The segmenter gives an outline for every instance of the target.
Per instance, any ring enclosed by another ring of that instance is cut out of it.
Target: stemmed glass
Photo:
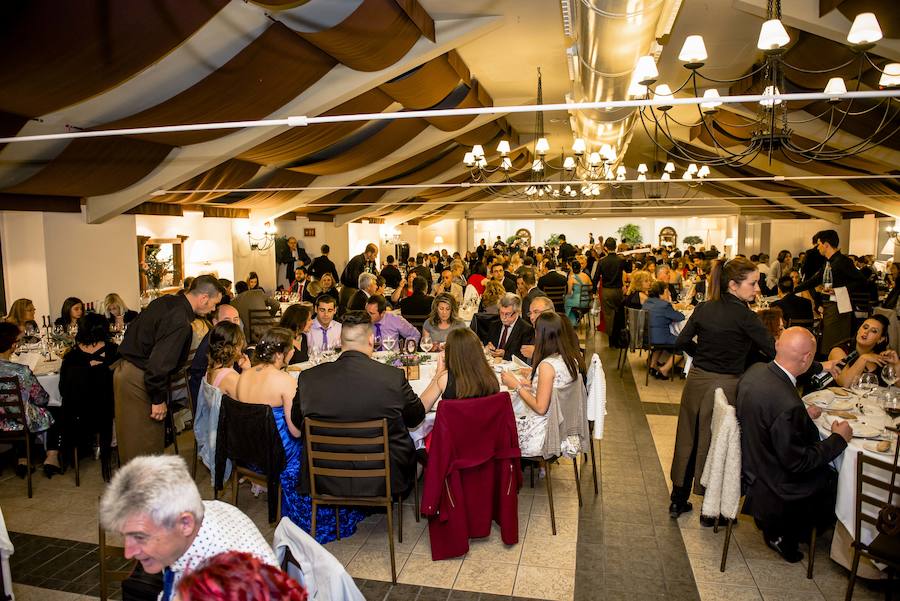
[[[882,367],[881,374],[883,381],[887,384],[889,388],[897,381],[898,377],[897,368],[891,364],[887,364]]]
[[[433,348],[433,343],[429,335],[427,333],[422,336],[420,343],[420,346],[424,352],[428,352]]]
[[[385,336],[382,340],[382,342],[384,349],[390,352],[394,351],[397,347],[397,339],[393,336]]]
[[[874,373],[864,372],[854,380],[851,389],[864,401],[870,393],[878,387],[878,382],[877,377]]]
[[[375,336],[375,342],[374,340],[375,350],[377,351],[381,350],[385,350],[384,342],[381,336]]]
[[[695,293],[694,297],[698,304],[704,301],[705,297],[703,293],[699,291]]]

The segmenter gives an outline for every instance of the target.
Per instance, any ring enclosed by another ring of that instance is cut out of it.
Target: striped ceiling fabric
[[[134,184],[155,169],[173,149],[169,146],[125,137],[78,139],[69,143],[62,152],[35,175],[20,183],[2,190],[9,193],[87,197],[112,193]]]
[[[229,195],[218,200],[226,199],[232,201],[227,203],[233,208],[242,208],[253,209],[266,208],[279,205],[295,197],[300,192],[291,190],[281,191],[271,191]],[[262,188],[297,188],[309,186],[316,177],[309,175],[280,169],[271,173],[268,177],[256,182],[253,187]]]
[[[456,87],[460,80],[468,84],[467,72],[461,75],[450,62],[449,55],[445,54],[380,86],[382,91],[399,103],[412,110],[427,109],[437,104],[447,97]]]
[[[0,110],[29,117],[48,114],[111,89],[156,62],[188,38],[227,4],[229,0],[162,0],[131,2],[99,2],[95,0],[9,0],[0,3]]]
[[[229,189],[237,188],[243,185],[256,175],[260,168],[258,164],[236,159],[231,159],[190,179],[173,189],[178,190],[206,190]],[[224,196],[228,192],[194,192],[182,194],[171,194],[154,197],[154,202],[167,202],[183,204],[192,204],[205,203]]]
[[[194,123],[260,119],[266,117],[289,102],[316,82],[336,64],[333,58],[306,42],[284,25],[275,23],[233,58],[194,86],[160,104],[132,116],[103,125],[97,129],[130,128],[185,123]],[[146,139],[176,146],[180,146],[203,142],[225,136],[235,130],[208,130],[206,131],[178,132],[140,136]]]
[[[393,0],[367,0],[336,27],[319,32],[299,34],[306,40],[320,48],[342,63],[354,70],[369,72],[381,70],[395,63],[410,50],[420,36],[420,30],[403,9]]]

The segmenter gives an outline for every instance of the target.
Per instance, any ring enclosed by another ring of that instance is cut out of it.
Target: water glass
[[[382,339],[382,343],[385,350],[390,351],[394,351],[397,347],[397,339],[392,336],[387,336]]]
[[[882,367],[881,376],[884,381],[890,387],[897,381],[898,377],[897,369],[893,364],[887,364]]]

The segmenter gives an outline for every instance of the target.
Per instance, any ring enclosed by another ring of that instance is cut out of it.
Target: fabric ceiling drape
[[[207,190],[237,188],[243,185],[255,175],[261,167],[257,164],[236,159],[230,159],[184,182],[172,189],[179,190]],[[194,192],[182,194],[171,194],[154,197],[154,202],[168,202],[180,204],[192,204],[208,202],[227,194],[227,192]]]

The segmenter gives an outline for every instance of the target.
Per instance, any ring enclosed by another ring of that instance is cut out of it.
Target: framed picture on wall
[[[315,228],[304,228],[303,233],[304,237],[314,237],[316,236],[316,232]]]

